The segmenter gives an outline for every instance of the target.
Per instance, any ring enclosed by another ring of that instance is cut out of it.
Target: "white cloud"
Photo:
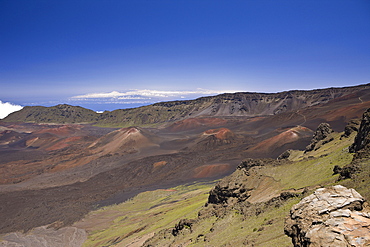
[[[232,93],[236,91],[220,91],[203,89],[199,89],[193,90],[182,91],[168,90],[167,91],[161,90],[150,90],[146,89],[140,90],[130,90],[122,92],[114,91],[110,92],[94,93],[73,96],[68,99],[70,103],[80,105],[127,105],[126,106],[132,105],[136,107],[142,105],[147,105],[159,102],[181,100],[188,100],[198,98],[198,97],[215,95],[225,93]]]
[[[9,115],[10,113],[21,110],[23,107],[19,105],[15,105],[8,102],[4,102],[0,101],[0,119],[2,119]]]
[[[177,98],[188,98],[185,96],[193,96],[212,95],[224,93],[229,92],[236,92],[234,91],[217,91],[213,90],[199,89],[191,91],[171,91],[149,90],[146,89],[142,90],[132,90],[124,92],[113,91],[109,93],[96,93],[81,95],[74,96],[70,99],[80,100],[79,99],[122,99],[129,100],[144,99],[163,98],[163,99],[176,97]]]

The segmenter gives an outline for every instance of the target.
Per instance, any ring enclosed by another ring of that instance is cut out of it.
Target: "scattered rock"
[[[176,224],[174,228],[172,230],[172,234],[173,236],[177,236],[179,233],[185,229],[188,229],[191,233],[192,225],[197,222],[196,221],[195,219],[181,219],[178,224]]]
[[[347,165],[340,169],[339,173],[340,175],[338,179],[338,181],[346,179],[353,178],[355,173],[359,172],[360,170],[359,164],[352,162],[351,163]]]
[[[308,152],[313,150],[317,150],[320,146],[329,142],[333,140],[333,138],[329,136],[332,132],[334,132],[331,127],[328,123],[321,123],[316,130],[310,144],[307,146],[305,152]]]
[[[336,165],[335,165],[333,169],[333,175],[340,174],[342,170],[342,168],[340,166]]]
[[[370,216],[367,208],[364,209],[364,198],[357,192],[353,189],[349,189],[340,185],[337,185],[329,188],[322,188],[318,189],[311,195],[303,199],[297,204],[292,207],[290,214],[285,221],[284,231],[292,240],[293,245],[297,247],[311,247],[318,246],[336,247],[345,246],[370,246]]]

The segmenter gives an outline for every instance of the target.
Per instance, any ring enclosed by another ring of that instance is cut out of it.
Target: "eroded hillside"
[[[340,101],[353,98],[361,102],[367,101],[363,95],[368,95],[370,86],[367,84],[354,87],[336,88],[321,89],[306,91],[291,91],[276,93],[242,93],[224,94],[208,97],[204,97],[193,100],[181,101],[163,102],[137,108],[127,109],[121,109],[110,112],[109,111],[99,114],[87,109],[81,107],[65,105],[59,105],[52,107],[26,107],[19,111],[11,114],[3,120],[7,122],[25,122],[48,123],[93,123],[103,126],[125,127],[134,126],[150,126],[196,117],[217,117],[238,116],[253,117],[271,115],[276,115],[287,112],[292,112],[309,107],[317,105],[322,105],[334,100]]]

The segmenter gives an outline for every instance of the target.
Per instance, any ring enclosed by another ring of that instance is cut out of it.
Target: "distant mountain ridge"
[[[126,109],[121,109],[99,113],[77,106],[72,106],[64,104],[51,107],[33,106],[28,106],[17,112],[11,114],[2,121],[9,122],[24,122],[47,123],[93,123],[103,126],[145,126],[180,120],[192,117],[206,117],[217,116],[221,117],[236,116],[242,116],[253,117],[267,115],[274,115],[285,112],[296,111],[303,108],[320,104],[324,104],[332,100],[370,89],[370,84],[359,85],[359,86],[336,88],[332,88],[309,90],[295,90],[276,93],[255,93],[245,92],[220,94],[215,96],[203,97],[193,100],[162,102],[136,108]]]

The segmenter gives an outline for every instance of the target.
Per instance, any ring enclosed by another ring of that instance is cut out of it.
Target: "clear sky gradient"
[[[200,0],[85,0],[0,0],[0,105],[8,102],[18,105],[43,105],[47,106],[63,103],[81,105],[94,110],[109,110],[152,103],[157,101],[193,98],[225,92],[245,91],[274,92],[296,89],[307,89],[356,85],[370,82],[370,0],[322,0],[318,1],[296,0],[242,0],[238,1]]]

